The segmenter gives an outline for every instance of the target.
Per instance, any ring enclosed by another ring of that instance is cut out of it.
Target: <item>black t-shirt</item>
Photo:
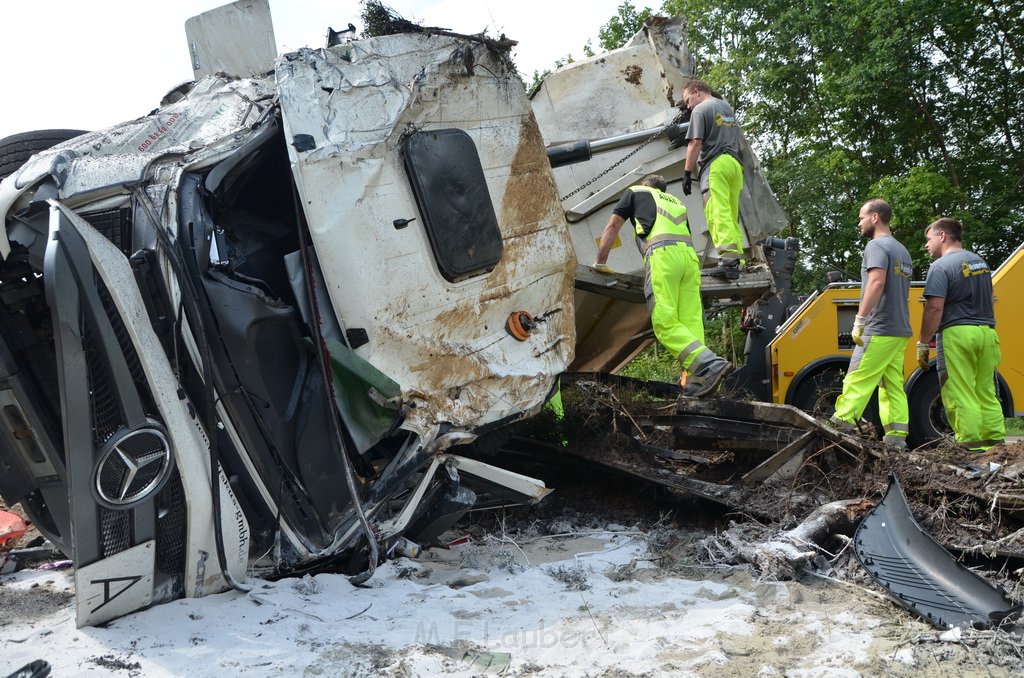
[[[650,191],[634,191],[628,188],[623,194],[613,210],[614,213],[626,220],[632,219],[635,224],[640,224],[649,233],[657,217],[657,205],[654,197]]]

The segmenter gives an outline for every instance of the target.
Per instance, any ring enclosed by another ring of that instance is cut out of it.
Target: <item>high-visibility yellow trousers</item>
[[[947,328],[938,333],[937,350],[937,363],[943,405],[957,442],[968,449],[983,450],[1002,442],[1005,437],[1005,419],[996,393],[995,372],[1001,360],[1001,349],[998,335],[992,327],[973,325],[960,325]]]
[[[878,389],[879,416],[887,439],[906,437],[909,431],[909,410],[903,375],[904,353],[910,337],[864,336],[865,346],[855,348],[848,371],[844,379],[842,394],[837,398],[834,417],[855,425],[860,419],[874,391]]]
[[[654,247],[646,257],[646,269],[645,292],[655,335],[662,345],[680,360],[684,368],[689,368],[697,356],[705,350],[702,302],[700,295],[700,270],[697,256],[692,246],[682,243]]]
[[[561,396],[560,385],[560,378],[556,378],[556,385],[554,391],[545,403],[544,408],[552,412],[556,419],[560,421],[564,419],[565,413],[563,401]]]
[[[713,159],[709,167],[705,168],[701,184],[705,202],[705,215],[710,235],[719,257],[742,257],[742,235],[738,224],[740,195],[743,185],[743,173],[742,166],[737,159],[730,155],[723,153]]]

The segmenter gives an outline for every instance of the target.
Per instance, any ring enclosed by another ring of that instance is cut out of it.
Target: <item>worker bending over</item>
[[[594,269],[608,271],[606,261],[621,228],[627,219],[633,221],[637,245],[645,261],[645,298],[650,311],[655,336],[682,364],[688,374],[682,394],[698,398],[712,395],[733,368],[732,364],[705,346],[702,304],[700,294],[700,268],[688,226],[685,207],[679,199],[668,193],[665,179],[659,175],[650,175],[623,193],[603,231],[594,265]]]

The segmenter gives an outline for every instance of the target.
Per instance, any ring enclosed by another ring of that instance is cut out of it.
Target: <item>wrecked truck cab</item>
[[[4,216],[0,278],[1,492],[8,503],[21,502],[40,527],[75,561],[79,625],[94,624],[160,602],[238,587],[249,571],[276,575],[324,566],[365,575],[403,537],[430,538],[479,501],[536,501],[548,491],[541,482],[454,453],[453,446],[539,411],[574,353],[573,256],[540,132],[507,54],[478,38],[420,33],[388,36],[285,54],[267,76],[211,75],[196,81],[180,98],[137,120],[70,140],[34,156],[0,183],[0,211]],[[532,317],[524,335],[505,328],[512,318]]]

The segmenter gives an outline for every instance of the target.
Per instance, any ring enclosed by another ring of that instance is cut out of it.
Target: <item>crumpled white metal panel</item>
[[[285,132],[302,202],[333,306],[345,327],[366,329],[370,341],[355,352],[400,384],[405,399],[416,405],[405,424],[430,438],[441,421],[469,429],[541,406],[557,375],[570,363],[575,339],[572,307],[573,255],[542,140],[519,80],[502,58],[478,42],[456,37],[413,34],[382,37],[321,50],[305,49],[278,60],[277,75]],[[402,134],[410,130],[460,128],[474,139],[504,242],[503,257],[492,272],[452,284],[439,274],[400,154]],[[525,343],[514,340],[503,328],[509,314],[520,309],[547,318]],[[295,135],[310,135],[316,148],[297,151]],[[401,231],[392,226],[395,219],[418,219]]]
[[[58,197],[70,205],[76,205],[75,196],[94,200],[106,193],[124,193],[123,185],[141,180],[153,166],[164,161],[174,165],[196,167],[213,162],[241,146],[253,131],[253,125],[272,110],[275,86],[271,78],[229,80],[219,77],[208,77],[194,84],[183,99],[160,108],[146,116],[76,138],[35,155],[0,185],[0,214],[5,217],[20,195],[46,176],[57,178],[59,189]],[[0,235],[0,251],[5,257],[9,250],[5,229]]]
[[[197,80],[216,73],[224,73],[239,77],[251,77],[269,72],[277,55],[276,43],[268,0],[238,0],[233,3],[215,8],[186,20],[185,29],[194,76]]]

